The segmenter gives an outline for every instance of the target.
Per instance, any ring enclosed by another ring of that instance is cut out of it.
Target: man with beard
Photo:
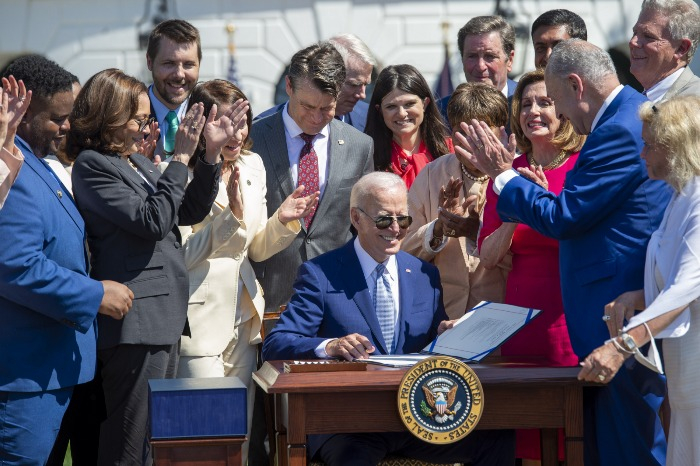
[[[177,128],[186,111],[190,93],[198,81],[202,54],[199,31],[187,21],[175,19],[160,22],[150,34],[147,50],[147,65],[152,74],[153,83],[149,88],[149,98],[151,102],[151,115],[158,124],[160,135],[154,155],[165,161],[172,154]]]

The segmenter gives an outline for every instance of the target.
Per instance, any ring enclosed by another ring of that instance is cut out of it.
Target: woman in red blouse
[[[369,107],[365,133],[374,139],[374,152],[375,170],[384,171],[391,171],[402,177],[409,189],[419,171],[436,157],[453,152],[453,146],[433,98],[432,92],[425,79],[415,67],[407,64],[389,66],[382,70],[377,79]]]

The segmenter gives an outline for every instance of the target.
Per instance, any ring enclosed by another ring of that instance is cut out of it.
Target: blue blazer
[[[0,391],[35,392],[68,387],[91,380],[94,376],[96,361],[96,341],[95,318],[103,296],[103,285],[87,276],[88,261],[84,245],[85,231],[84,224],[68,190],[52,175],[47,165],[33,154],[20,140],[16,141],[26,158],[0,212],[0,236],[6,242],[0,249],[0,379]]]
[[[637,116],[638,108],[646,99],[630,87],[625,87],[606,110],[580,152],[576,165],[568,174],[561,194],[557,196],[520,176],[507,183],[499,197],[498,211],[503,220],[525,223],[544,235],[560,240],[560,272],[565,312],[573,349],[581,359],[609,338],[607,327],[601,319],[604,306],[623,292],[643,288],[643,275],[646,247],[651,234],[657,229],[671,194],[667,185],[661,181],[649,181],[644,162],[640,158],[642,146],[641,123]]]
[[[361,100],[357,102],[352,111],[342,117],[335,117],[338,119],[354,127],[360,132],[364,132],[366,124],[367,116],[369,105],[367,102]],[[285,102],[264,111],[254,117],[253,121],[259,120],[276,113],[282,110],[286,102]]]
[[[610,337],[602,318],[606,304],[624,292],[642,288],[646,247],[651,234],[658,226],[671,194],[670,188],[662,182],[649,180],[644,163],[640,157],[642,147],[641,122],[637,116],[638,108],[646,99],[630,87],[625,87],[606,110],[580,152],[576,165],[567,175],[563,190],[558,197],[519,176],[507,183],[499,197],[497,209],[504,221],[525,223],[544,235],[560,241],[560,274],[565,316],[573,349],[582,359]],[[665,393],[664,377],[648,370],[632,359],[625,364],[609,384],[592,390],[585,399],[585,461],[587,465],[614,465],[627,464],[657,466],[665,464],[666,442],[657,414]]]
[[[263,355],[266,360],[295,359],[316,359],[314,351],[325,339],[341,337],[353,333],[359,333],[368,338],[376,348],[375,354],[388,354],[364,275],[351,240],[343,246],[306,262],[300,267],[294,287],[294,294],[276,326],[264,341]],[[400,354],[420,351],[435,337],[439,323],[447,318],[443,304],[439,273],[436,267],[401,251],[396,255],[399,274],[400,310],[398,321],[398,336],[395,353]]]

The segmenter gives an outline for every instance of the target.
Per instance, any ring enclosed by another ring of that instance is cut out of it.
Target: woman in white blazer
[[[249,260],[263,261],[290,245],[301,229],[299,219],[305,217],[317,202],[318,193],[302,198],[303,185],[296,189],[285,201],[270,219],[266,219],[266,173],[261,157],[248,150],[252,145],[246,124],[229,142],[222,151],[223,162],[222,175],[216,200],[209,215],[198,225],[180,228],[190,283],[188,318],[191,336],[182,336],[178,374],[179,378],[238,376],[248,388],[248,427],[252,417],[254,388],[252,381],[252,373],[256,366],[256,344],[260,342],[260,331],[264,306],[262,290],[256,279]],[[236,86],[225,80],[213,80],[197,85],[190,97],[190,103],[203,102],[207,116],[215,103],[218,114],[222,114],[239,99],[248,100]],[[247,122],[252,121],[252,112],[248,109]],[[204,150],[203,136],[198,150]]]

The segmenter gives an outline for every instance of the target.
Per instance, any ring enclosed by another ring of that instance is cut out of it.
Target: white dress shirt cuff
[[[328,359],[331,357],[326,353],[325,349],[328,343],[334,340],[333,338],[325,340],[314,350],[316,356],[319,358],[324,359]]]
[[[426,230],[424,237],[423,246],[427,252],[435,254],[439,252],[444,248],[447,243],[448,237],[443,236],[439,245],[435,249],[431,248],[430,243],[433,238],[434,234],[434,229],[437,218],[429,223]]]
[[[519,175],[515,170],[511,169],[503,172],[494,179],[493,188],[494,191],[498,196],[502,190],[508,182]]]

